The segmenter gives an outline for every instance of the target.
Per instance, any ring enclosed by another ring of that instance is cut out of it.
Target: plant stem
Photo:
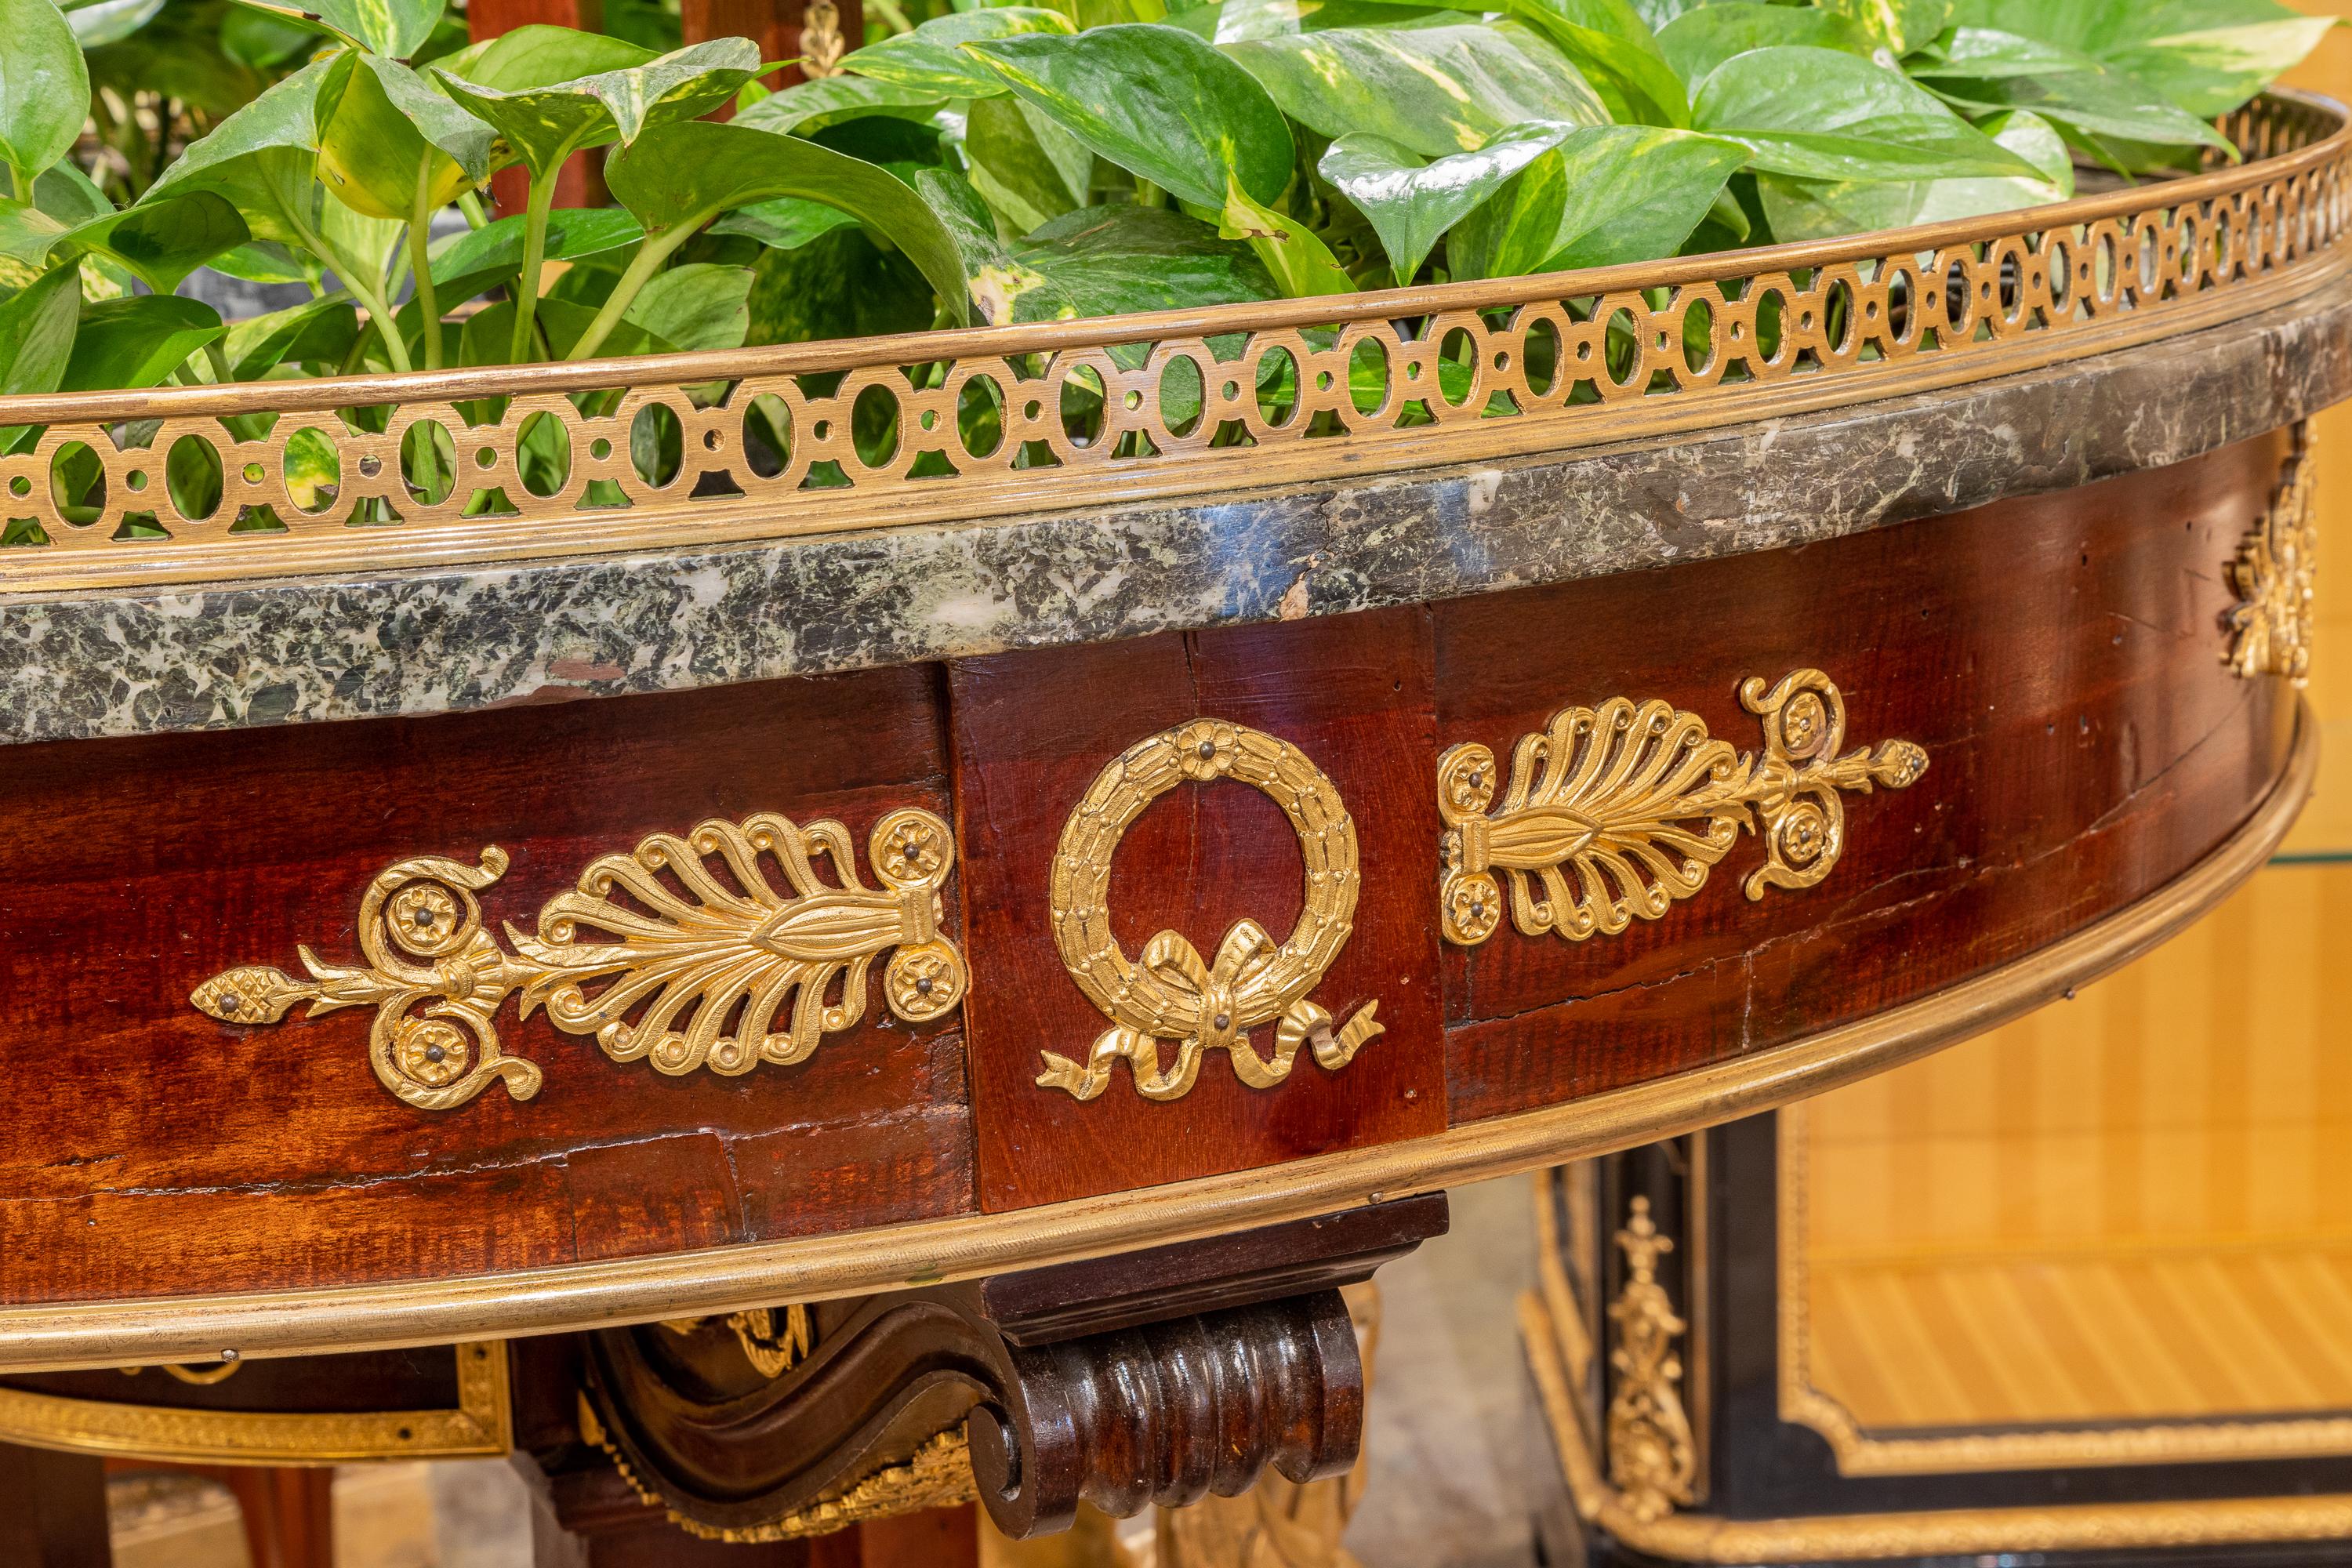
[[[569,362],[591,358],[603,344],[645,285],[657,273],[669,256],[713,215],[707,211],[656,236],[648,236],[589,327],[566,357]]]
[[[456,203],[470,229],[479,230],[490,221],[477,192],[467,190],[460,193]]]
[[[362,282],[369,271],[341,254],[309,223],[299,223],[296,232],[307,248],[325,262],[342,280],[347,290],[368,310],[370,328],[383,340],[387,362],[395,372],[404,372],[412,368],[404,340],[375,281]],[[363,342],[367,334],[363,331],[359,342]]]
[[[408,236],[415,292],[424,331],[424,359],[426,369],[442,369],[444,352],[441,315],[428,254],[431,223],[435,208],[431,200],[432,163],[430,159],[421,160]]]
[[[206,343],[203,351],[217,384],[227,384],[235,381],[234,372],[217,339]]]
[[[556,164],[543,178],[533,171],[526,209],[525,244],[521,268],[515,289],[514,327],[510,342],[509,363],[520,363],[528,362],[545,250],[545,241],[561,164]]]

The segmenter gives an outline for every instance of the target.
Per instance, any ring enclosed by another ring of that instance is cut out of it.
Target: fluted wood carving
[[[1298,1483],[1345,1471],[1357,1457],[1363,1416],[1362,1372],[1353,1328],[1338,1289],[1164,1322],[1013,1352],[1018,1382],[1005,1404],[977,1410],[969,1431],[979,1495],[999,1526],[1016,1537],[1066,1527],[1081,1499],[1118,1518],[1151,1504],[1171,1508],[1244,1491],[1269,1468]]]
[[[961,1427],[968,1436],[974,1489],[1000,1530],[1017,1538],[1066,1528],[1082,1499],[1117,1516],[1244,1491],[1269,1468],[1297,1482],[1345,1471],[1360,1447],[1363,1376],[1354,1332],[1339,1290],[1327,1290],[1025,1348],[1010,1343],[967,1289],[876,1300],[819,1336],[811,1355],[778,1378],[730,1380],[673,1359],[654,1327],[604,1331],[590,1344],[586,1421],[638,1486],[691,1531],[739,1540],[771,1539],[782,1521],[812,1515],[883,1473],[908,1467]]]

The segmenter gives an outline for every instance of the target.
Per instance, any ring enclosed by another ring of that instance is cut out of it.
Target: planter
[[[1047,1437],[1139,1364],[1229,1415],[1252,1396],[1201,1376],[1151,1321],[1314,1369],[1247,1411],[1246,1463],[1313,1475],[1351,1457],[1353,1351],[1327,1293],[1444,1223],[1409,1194],[1638,1143],[1766,1108],[1923,1053],[2059,994],[2178,931],[2262,862],[2309,788],[2315,738],[2293,689],[2308,626],[2308,415],[2352,392],[2341,111],[2280,95],[2242,116],[2244,166],[2007,217],[1654,267],[1358,298],[663,361],[6,401],[0,422],[47,427],[0,476],[45,540],[0,558],[5,883],[7,1245],[0,1363],[28,1375],[0,1428],[54,1443],[114,1385],[77,1369],[607,1330],[553,1363],[517,1351],[516,1388],[589,1387],[588,1423],[664,1507],[715,1531],[827,1519],[852,1479],[914,1489],[969,1407],[983,1500],[1010,1529],[1048,1528],[1081,1494],[1131,1508],[1207,1482],[1137,1469],[1164,1421],[1056,1448]],[[715,1416],[629,1323],[695,1317],[760,1376],[763,1432],[727,1479],[691,1458]],[[173,516],[154,466],[182,441],[212,445],[229,479],[210,518]],[[46,508],[48,467],[74,442],[103,453],[105,515],[79,522]],[[307,428],[339,453],[332,504],[305,517],[285,482],[286,447]],[[533,417],[564,426],[572,466],[554,495],[525,490],[512,453]],[[445,497],[415,493],[409,431],[440,425],[463,475]],[[632,431],[670,421],[684,456],[656,486],[630,459]],[[781,398],[792,450],[747,449],[742,406]],[[959,401],[1001,399],[1002,441],[961,449]],[[860,1346],[854,1421],[810,1391]],[[231,442],[224,416],[278,413],[267,437]],[[567,393],[619,388],[610,415],[583,416]],[[898,366],[943,361],[945,381],[918,393]],[[389,406],[373,435],[332,413]]]

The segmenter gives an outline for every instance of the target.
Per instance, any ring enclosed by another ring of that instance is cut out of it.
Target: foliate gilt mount
[[[1763,723],[1762,752],[1737,752],[1729,742],[1708,736],[1705,721],[1664,701],[1612,698],[1596,709],[1565,708],[1540,731],[1519,739],[1500,808],[1490,813],[1499,783],[1494,752],[1482,744],[1456,745],[1439,759],[1437,793],[1443,819],[1441,912],[1445,940],[1466,946],[1484,942],[1499,925],[1507,879],[1513,923],[1527,936],[1554,931],[1571,941],[1624,931],[1634,918],[1657,920],[1677,900],[1696,895],[1746,827],[1759,832],[1768,858],[1744,882],[1748,898],[1759,900],[1769,887],[1811,887],[1828,875],[1844,847],[1845,820],[1841,792],[1907,787],[1925,773],[1928,758],[1919,746],[1900,739],[1842,754],[1847,719],[1842,695],[1825,673],[1807,668],[1769,687],[1759,677],[1742,682],[1740,700]]]
[[[2317,529],[2312,486],[2315,468],[2304,427],[2297,426],[2294,448],[2284,468],[2276,499],[2243,541],[2228,574],[2240,600],[2225,616],[2231,638],[2224,661],[2242,677],[2281,676],[2300,687],[2307,683],[2314,616]]]
[[[1624,1260],[1624,1279],[1617,1299],[1607,1308],[1615,1342],[1611,1352],[1612,1390],[1606,1429],[1611,1480],[1636,1519],[1664,1518],[1675,1506],[1693,1502],[1696,1476],[1696,1444],[1679,1393],[1683,1369],[1675,1345],[1687,1327],[1655,1276],[1658,1259],[1675,1246],[1654,1223],[1647,1196],[1632,1198],[1628,1223],[1614,1237]]]
[[[1355,826],[1331,781],[1295,746],[1263,731],[1219,721],[1201,719],[1140,741],[1104,768],[1065,826],[1052,869],[1051,911],[1059,955],[1082,993],[1114,1024],[1096,1039],[1083,1064],[1048,1051],[1037,1084],[1091,1100],[1108,1086],[1114,1063],[1126,1058],[1144,1098],[1170,1101],[1190,1093],[1207,1051],[1224,1050],[1244,1085],[1264,1090],[1285,1081],[1303,1044],[1327,1071],[1345,1067],[1363,1045],[1384,1031],[1370,1001],[1335,1032],[1330,1013],[1307,999],[1350,936],[1360,882]],[[1278,943],[1255,921],[1240,920],[1225,933],[1211,963],[1178,931],[1161,931],[1146,942],[1139,965],[1129,960],[1110,931],[1108,899],[1113,856],[1125,832],[1158,796],[1185,782],[1205,784],[1228,777],[1260,789],[1283,810],[1298,837],[1305,866],[1304,908],[1289,937]],[[1273,1058],[1260,1058],[1249,1032],[1276,1023]],[[1160,1042],[1177,1043],[1176,1062],[1162,1068]]]
[[[209,1016],[237,1025],[274,1024],[300,1001],[310,1016],[349,1005],[375,1005],[370,1058],[383,1086],[412,1106],[440,1110],[466,1103],[496,1079],[520,1101],[538,1093],[541,1068],[503,1053],[493,1016],[509,994],[520,992],[521,1017],[542,1006],[559,1030],[594,1037],[614,1061],[649,1060],[660,1073],[681,1076],[705,1067],[725,1076],[806,1059],[824,1034],[848,1028],[865,1014],[871,964],[894,948],[881,978],[887,1005],[909,1022],[937,1018],[959,1004],[968,983],[963,957],[940,927],[953,846],[949,826],[930,812],[907,807],[884,816],[867,841],[879,890],[861,883],[848,830],[831,819],[801,827],[777,814],[701,823],[688,837],[651,835],[630,854],[602,857],[541,910],[536,937],[506,924],[511,954],[485,929],[476,895],[507,870],[508,856],[495,846],[483,849],[479,869],[437,857],[403,860],[377,875],[362,901],[358,922],[362,966],[332,965],[301,945],[307,982],[266,964],[228,969],[196,988],[190,1000]],[[816,858],[829,859],[840,886],[817,876]],[[792,893],[780,894],[766,865],[776,867]]]

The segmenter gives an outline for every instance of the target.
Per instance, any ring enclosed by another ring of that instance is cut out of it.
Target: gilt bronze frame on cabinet
[[[513,1440],[507,1345],[493,1341],[454,1344],[443,1351],[454,1360],[457,1399],[451,1407],[357,1412],[285,1409],[245,1410],[199,1403],[168,1405],[83,1397],[0,1384],[0,1441],[144,1459],[214,1464],[275,1466],[493,1456],[509,1452]]]

